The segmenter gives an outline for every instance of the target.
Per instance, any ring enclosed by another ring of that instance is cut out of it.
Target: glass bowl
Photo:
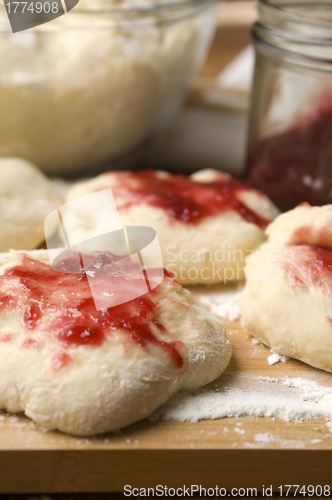
[[[28,159],[49,174],[63,174],[88,169],[97,169],[103,165],[112,168],[124,166],[137,157],[150,139],[168,126],[184,101],[192,76],[208,50],[215,26],[214,3],[209,0],[175,1],[171,3],[153,3],[149,0],[125,0],[121,3],[93,0],[81,0],[77,7],[61,17],[35,28],[16,33],[11,32],[6,12],[1,1],[0,15],[0,156],[15,156]]]

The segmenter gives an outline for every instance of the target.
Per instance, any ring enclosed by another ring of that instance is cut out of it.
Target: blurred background
[[[79,4],[67,14],[33,28],[12,34],[5,10],[0,3],[0,157],[17,156],[31,161],[48,174],[75,177],[96,174],[103,170],[150,166],[189,173],[202,168],[218,168],[239,175],[243,172],[247,122],[254,58],[250,43],[250,29],[257,16],[257,3],[251,0],[214,2],[210,0],[95,0],[80,0]]]
[[[257,19],[257,2],[252,0],[228,0],[217,5],[217,23],[216,32],[206,60],[194,80],[186,103],[169,132],[156,141],[150,156],[150,162],[171,170],[191,171],[203,168],[217,168],[238,176],[243,174],[244,170],[247,142],[248,117],[254,65],[254,52],[251,42],[250,32],[252,25]]]
[[[5,9],[0,5],[0,157],[16,156],[29,160],[49,175],[80,177],[95,175],[103,171],[136,168],[156,168],[188,174],[204,168],[215,168],[245,179],[253,186],[263,191],[284,211],[304,201],[317,205],[332,203],[332,11],[330,3],[308,0],[236,0],[217,3],[211,0],[81,0],[73,10],[49,22],[18,33],[12,33]]]

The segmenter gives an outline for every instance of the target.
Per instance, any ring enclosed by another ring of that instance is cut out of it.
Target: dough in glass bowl
[[[176,22],[162,21],[163,11],[135,15],[135,11],[113,13],[106,9],[121,7],[121,3],[88,1],[81,6],[81,2],[69,13],[33,29],[12,35],[4,6],[0,5],[0,156],[21,156],[33,162],[48,174],[60,174],[87,169],[112,161],[133,161],[145,146],[146,141],[173,118],[184,100],[194,69],[209,39],[204,32],[212,32],[213,13],[205,21],[206,15],[182,17]]]

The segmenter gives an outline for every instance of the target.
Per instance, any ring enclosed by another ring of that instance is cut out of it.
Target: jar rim
[[[270,55],[273,54],[277,57],[282,57],[286,60],[291,60],[293,65],[295,64],[304,68],[309,68],[319,70],[317,71],[332,73],[332,59],[321,58],[304,54],[300,54],[293,51],[287,50],[268,41],[262,34],[262,26],[255,22],[251,34],[254,45]]]
[[[331,48],[332,44],[332,23],[321,19],[316,16],[312,17],[303,15],[304,8],[314,9],[331,8],[326,2],[307,0],[260,0],[259,7],[259,20],[253,25],[252,34],[254,44],[258,47],[286,60],[291,60],[293,64],[300,66],[330,73],[332,68]],[[300,13],[296,12],[296,8],[300,8]]]
[[[283,19],[283,20],[288,21],[305,24],[305,25],[320,28],[328,29],[332,31],[332,21],[327,20],[309,16],[302,13],[297,13],[286,9],[287,5],[288,6],[297,4],[303,6],[307,5],[313,7],[317,10],[321,6],[325,6],[331,9],[331,5],[324,1],[322,2],[317,2],[310,0],[301,0],[301,2],[291,2],[287,1],[280,2],[279,6],[276,0],[260,0],[260,6]]]
[[[177,0],[169,1],[169,0],[157,4],[139,7],[133,6],[122,7],[118,5],[115,7],[109,7],[101,9],[74,9],[71,11],[77,15],[82,15],[86,14],[93,15],[111,14],[120,15],[128,15],[126,14],[135,15],[141,15],[163,13],[163,12],[194,7],[202,7],[206,5],[210,5],[218,2],[218,0]]]

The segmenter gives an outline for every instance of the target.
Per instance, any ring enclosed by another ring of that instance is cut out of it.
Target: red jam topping
[[[67,353],[63,351],[55,355],[52,360],[52,366],[55,371],[57,371],[66,366],[72,361],[72,357]]]
[[[246,205],[239,199],[238,194],[245,191],[250,191],[249,187],[244,183],[220,173],[215,180],[208,182],[200,182],[183,175],[161,176],[153,171],[142,171],[140,172],[127,172],[118,174],[121,178],[120,185],[114,188],[115,197],[124,188],[125,194],[130,193],[133,199],[127,206],[135,204],[145,203],[165,210],[171,218],[189,224],[194,224],[209,216],[215,216],[227,210],[235,210],[243,219],[260,227],[266,227],[271,221],[260,216]]]
[[[290,240],[291,244],[298,245],[313,245],[318,247],[329,248],[331,244],[332,234],[331,228],[326,224],[322,224],[314,226],[304,224],[294,230]]]
[[[295,288],[303,288],[313,286],[319,287],[327,293],[332,292],[332,249],[309,245],[301,245],[297,246],[288,246],[283,249],[284,254],[282,264],[288,278]]]
[[[114,307],[97,311],[92,296],[86,274],[75,274],[55,271],[48,265],[24,255],[21,264],[7,270],[0,278],[0,290],[7,290],[0,295],[0,311],[10,308],[23,309],[23,317],[27,332],[31,333],[40,324],[44,311],[51,310],[55,315],[49,327],[49,333],[59,340],[61,345],[92,346],[101,345],[116,330],[120,330],[126,334],[134,341],[143,348],[151,344],[158,346],[168,353],[179,369],[183,364],[183,360],[174,343],[159,339],[153,332],[153,326],[166,336],[165,328],[156,319],[158,306],[153,299],[158,297],[158,287],[143,296]],[[63,352],[61,359],[54,360],[54,366],[64,365],[68,362],[67,354]],[[63,264],[63,269],[67,270],[70,265],[67,260]],[[114,292],[114,280],[109,276],[110,283]],[[116,284],[120,286],[121,277],[117,277]],[[114,258],[110,255],[105,257],[111,262]]]
[[[10,342],[11,340],[11,335],[9,334],[3,333],[5,334],[0,334],[0,342]]]
[[[307,201],[314,205],[332,204],[332,105],[320,105],[316,111],[300,118],[290,129],[267,138],[253,145],[248,157],[246,178],[251,185],[261,190],[274,201],[283,212],[293,208],[301,202]]]

